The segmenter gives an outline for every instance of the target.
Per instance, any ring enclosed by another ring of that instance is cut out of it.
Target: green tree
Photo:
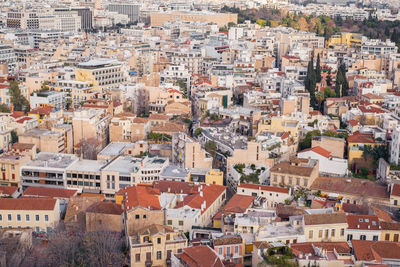
[[[10,111],[9,107],[5,104],[0,104],[0,113],[10,113]]]
[[[331,69],[328,69],[328,74],[326,80],[327,86],[331,86],[332,84],[332,82]]]
[[[194,134],[196,138],[202,133],[202,128],[197,128],[194,133]]]
[[[11,130],[11,142],[12,144],[17,143],[19,138],[18,137],[17,132],[13,130],[12,132]]]
[[[322,78],[321,73],[320,56],[320,54],[317,55],[316,67],[315,71],[316,75],[316,82],[321,82]]]
[[[305,138],[299,143],[299,150],[303,150],[311,147],[312,139],[313,136],[320,136],[321,134],[322,133],[318,130],[314,130],[307,133]]]
[[[11,103],[13,104],[14,108],[14,110],[19,111],[24,111],[29,110],[29,104],[25,97],[22,94],[18,84],[16,81],[11,81],[10,83],[10,87],[9,91],[11,98]]]
[[[346,69],[344,64],[341,64],[338,69],[337,75],[336,77],[335,90],[336,94],[338,97],[347,96],[348,94],[349,86],[346,75]]]
[[[307,73],[305,80],[305,86],[306,90],[310,93],[310,101],[312,106],[314,107],[316,103],[315,93],[316,83],[316,74],[313,66],[314,58],[312,57],[309,62],[308,64]]]
[[[331,87],[328,87],[324,88],[324,95],[325,99],[328,98],[335,97],[336,95],[335,91],[330,88]]]
[[[319,91],[320,92],[317,92],[315,96],[316,98],[316,100],[318,104],[318,110],[322,111],[321,110],[321,107],[324,100],[325,100],[325,96],[324,93]]]

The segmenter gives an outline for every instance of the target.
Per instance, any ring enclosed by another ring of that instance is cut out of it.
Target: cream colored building
[[[0,163],[1,167],[0,172],[0,183],[1,185],[10,186],[20,186],[20,166],[23,165],[30,160],[30,159],[29,155],[22,155],[14,153],[8,153],[6,154],[2,154],[0,157]]]
[[[0,198],[0,226],[3,228],[31,228],[36,232],[46,231],[47,232],[56,227],[60,219],[60,206],[57,199],[41,198],[20,198],[16,199],[12,198]]]
[[[173,253],[174,254],[181,253],[186,246],[187,248],[187,239],[183,233],[174,231],[172,227],[154,224],[138,230],[138,232],[134,235],[129,237],[130,252],[131,258],[131,266],[134,267],[159,266],[167,267],[167,259],[171,259]]]
[[[339,242],[346,241],[346,235],[345,233],[348,226],[345,213],[323,213],[321,214],[308,214],[304,215],[304,231],[306,242]]]
[[[263,185],[249,184],[240,183],[237,187],[237,194],[251,196],[261,197],[266,199],[266,204],[268,208],[274,209],[278,203],[285,203],[285,200],[289,199],[291,195],[291,188],[286,188],[267,186]]]
[[[313,184],[314,180],[318,177],[319,169],[319,163],[317,160],[309,159],[294,158],[287,162],[281,162],[273,166],[270,170],[270,184],[273,186],[279,186],[283,187],[288,186],[292,187],[297,186],[308,188]]]
[[[19,135],[19,141],[23,143],[34,144],[40,151],[44,152],[65,153],[67,152],[65,147],[66,143],[65,134],[61,132],[50,131],[50,130],[40,128],[36,128],[29,131]]]

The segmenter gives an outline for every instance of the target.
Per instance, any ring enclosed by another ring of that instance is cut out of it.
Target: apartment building
[[[101,172],[103,168],[107,163],[106,161],[98,160],[93,160],[79,159],[66,168],[66,182],[68,188],[82,189],[83,192],[100,193],[101,191]]]
[[[12,47],[8,45],[2,45],[1,43],[0,48],[0,62],[6,62],[8,66],[8,71],[11,72],[17,67],[17,57],[13,47]]]
[[[16,153],[10,152],[12,153],[4,153],[0,155],[0,167],[1,165],[0,174],[0,184],[3,186],[21,186],[20,171],[21,166],[26,164],[30,159],[29,155],[24,155]]]
[[[172,255],[177,253],[181,253],[186,246],[187,248],[187,239],[182,232],[175,232],[172,227],[154,224],[153,225],[139,229],[136,234],[129,237],[130,252],[131,258],[131,266],[134,267],[157,266],[165,267],[169,265]]]
[[[243,257],[245,253],[245,242],[240,235],[229,235],[217,237],[213,239],[214,250],[217,254],[221,260],[225,260],[230,261],[236,264],[243,264]]]
[[[107,59],[97,59],[86,62],[79,63],[75,71],[76,80],[79,81],[89,82],[96,89],[100,90],[114,87],[118,87],[120,83],[126,81],[126,78],[123,69],[122,63],[115,60]]]
[[[242,195],[260,197],[265,199],[265,205],[269,208],[274,209],[278,203],[285,203],[285,200],[290,198],[291,194],[291,188],[285,188],[277,187],[262,185],[239,183],[237,187],[237,194]]]
[[[60,219],[60,211],[58,201],[59,200],[47,198],[0,198],[0,224],[1,228],[32,228],[36,232],[40,232],[44,231],[48,232],[52,229],[56,227]]]
[[[207,169],[211,169],[213,159],[208,154],[201,146],[201,144],[190,137],[186,134],[181,132],[173,134],[172,139],[172,149],[173,153],[172,158],[172,162],[180,167],[192,169],[192,168]]]
[[[72,164],[79,160],[75,155],[69,154],[42,152],[38,153],[36,158],[20,167],[21,171],[21,186],[24,187],[30,186],[43,187],[48,187],[67,188],[66,169]]]
[[[230,22],[237,24],[237,14],[229,13],[200,12],[190,11],[186,12],[178,11],[171,11],[169,12],[154,12],[150,13],[150,22],[151,26],[163,26],[165,23],[175,21],[186,21],[190,22],[199,21],[203,22],[214,23],[221,27],[228,24]]]
[[[57,132],[46,129],[36,128],[19,135],[19,142],[24,143],[30,144],[34,144],[39,151],[44,152],[61,153],[65,153],[66,149],[65,145],[67,142],[65,135],[61,132]]]
[[[97,140],[102,148],[107,144],[108,140],[109,127],[109,123],[110,117],[106,114],[104,110],[98,109],[84,109],[73,112],[72,124],[73,126],[74,148],[75,147],[84,141],[90,139]]]
[[[107,6],[107,10],[114,12],[116,12],[119,14],[123,14],[128,16],[129,18],[129,22],[134,23],[132,22],[136,22],[140,19],[139,18],[140,5],[131,3],[111,3]]]
[[[36,12],[16,11],[11,11],[7,13],[7,15],[6,24],[8,28],[23,29],[38,29],[39,27],[39,21],[38,16]]]
[[[123,112],[114,116],[111,120],[110,126],[109,127],[109,131],[110,141],[113,142],[124,142],[131,141],[132,139],[132,131],[133,121],[136,117],[136,115],[132,113]]]
[[[306,242],[320,242],[324,241],[333,242],[339,242],[346,241],[346,230],[348,226],[345,213],[324,213],[320,214],[308,214],[304,215],[303,223],[304,231]]]
[[[319,161],[312,159],[308,159],[294,158],[287,162],[283,162],[275,164],[270,170],[270,184],[273,186],[287,186],[294,187],[296,186],[308,188],[313,184],[314,180],[318,177],[319,167]]]

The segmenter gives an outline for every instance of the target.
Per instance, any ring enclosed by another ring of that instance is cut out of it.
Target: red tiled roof
[[[0,198],[0,210],[53,210],[55,206],[56,202],[56,199],[48,198],[20,198],[16,199],[12,198]]]
[[[281,140],[283,140],[289,137],[290,133],[288,132],[283,132],[285,133],[281,136]]]
[[[338,253],[350,253],[351,249],[347,243],[348,242],[307,242],[303,243],[299,243],[291,244],[290,247],[297,256],[299,256],[301,252],[304,255],[309,254],[313,254],[314,256],[315,252],[313,246],[320,248],[329,252],[331,252],[335,249]]]
[[[218,197],[226,191],[226,186],[211,184],[209,185],[202,185],[198,188],[199,192],[198,193],[189,195],[185,197],[183,201],[178,203],[176,206],[177,208],[186,206],[186,205],[192,208],[197,209],[201,209],[202,204],[205,203],[205,207],[201,212],[202,214],[207,211],[207,210],[214,202]],[[202,193],[200,193],[201,190]]]
[[[358,131],[348,137],[348,142],[351,143],[375,143],[375,141],[372,134],[368,134],[360,133]]]
[[[16,122],[21,124],[26,121],[31,120],[33,120],[31,119],[33,118],[27,116],[23,117],[17,120]]]
[[[14,111],[11,115],[11,117],[15,118],[15,119],[20,117],[25,116],[25,113],[21,111]]]
[[[134,118],[132,122],[135,123],[147,123],[148,121],[148,119],[146,118],[145,118],[138,117]]]
[[[16,186],[0,186],[0,195],[3,195],[10,196],[15,193],[18,189],[18,187]]]
[[[245,188],[259,190],[267,191],[272,192],[284,193],[288,194],[289,193],[289,189],[287,188],[276,187],[263,185],[251,184],[245,183],[241,183],[236,187],[241,188]],[[237,190],[238,194],[240,194],[239,190],[238,192]]]
[[[125,201],[126,209],[129,210],[138,206],[154,210],[160,210],[161,208],[159,198],[160,192],[158,189],[147,186],[141,185],[136,185],[138,186],[127,187],[118,191],[117,194],[120,195],[125,195]]]
[[[121,205],[112,202],[104,201],[100,201],[102,202],[97,202],[88,207],[86,211],[89,212],[95,213],[108,214],[121,215],[123,212]]]
[[[250,196],[235,194],[228,202],[224,207],[223,210],[224,212],[233,213],[244,213],[247,209],[251,207],[253,202],[255,198],[255,196]]]
[[[352,126],[360,125],[358,124],[360,123],[356,120],[349,120],[348,123]]]
[[[201,185],[197,185],[193,183],[176,181],[161,180],[153,183],[153,187],[159,190],[160,192],[165,193],[170,192],[168,193],[179,194],[185,194],[189,195],[190,194],[194,194],[198,192],[198,187]]]
[[[77,194],[77,190],[73,189],[52,188],[34,187],[28,187],[24,192],[23,196],[28,197],[26,196],[33,197],[31,196],[38,197],[42,197],[61,198],[69,198],[74,196]]]
[[[369,215],[362,215],[350,214],[346,216],[346,218],[348,225],[348,229],[373,230],[379,230],[379,220],[377,216]]]
[[[400,184],[393,184],[392,191],[391,190],[391,195],[396,196],[400,196]]]
[[[149,119],[150,120],[169,120],[170,117],[166,115],[162,114],[150,114]]]
[[[197,246],[189,247],[185,248],[182,253],[176,254],[176,258],[177,256],[183,263],[184,261],[185,266],[192,267],[225,267],[221,260],[218,256],[213,249],[208,246],[201,245]]]
[[[317,146],[312,148],[301,150],[303,151],[297,152],[299,153],[311,151],[316,153],[326,158],[332,157],[331,156],[331,152],[330,152],[323,148],[319,146]]]
[[[352,240],[353,249],[355,257],[359,261],[371,261],[378,260],[380,258],[395,259],[400,259],[400,244],[396,242],[376,241],[356,240]],[[378,255],[379,257],[378,259],[374,256]]]
[[[363,106],[359,105],[358,108],[364,113],[386,113],[386,111],[380,108],[379,108],[372,106]]]
[[[51,106],[45,106],[43,107],[38,107],[30,111],[30,113],[33,113],[41,115],[49,115],[52,111],[55,108]]]

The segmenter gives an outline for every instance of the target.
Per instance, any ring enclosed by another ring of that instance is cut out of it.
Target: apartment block
[[[1,165],[0,174],[0,184],[3,186],[21,186],[20,171],[21,166],[26,164],[31,158],[27,155],[23,155],[16,153],[3,153],[0,157],[0,167]]]

